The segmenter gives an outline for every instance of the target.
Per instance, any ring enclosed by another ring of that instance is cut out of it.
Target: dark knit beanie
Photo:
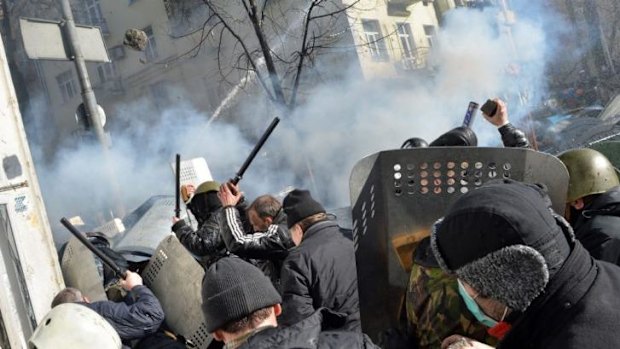
[[[306,190],[295,189],[286,196],[283,201],[283,209],[287,217],[287,224],[289,228],[305,218],[320,213],[324,213],[326,212],[323,206],[312,198],[310,192]]]
[[[202,287],[203,309],[207,330],[210,334],[230,322],[242,319],[256,311],[282,302],[281,296],[269,280],[260,269],[237,257],[229,257],[221,259],[209,267],[206,271]]]
[[[549,281],[561,267],[570,253],[572,234],[565,221],[550,210],[549,201],[540,187],[508,180],[491,182],[462,196],[452,204],[444,218],[436,223],[431,234],[431,245],[437,261],[442,268],[468,283],[483,296],[498,300],[515,310],[524,311],[544,289]]]

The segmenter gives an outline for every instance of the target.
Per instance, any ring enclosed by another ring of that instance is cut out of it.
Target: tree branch
[[[226,30],[234,37],[241,46],[250,64],[255,71],[258,80],[265,90],[269,98],[273,100],[276,100],[272,94],[267,86],[265,81],[261,73],[257,68],[256,64],[250,55],[249,51],[246,45],[241,38],[223,18],[221,14],[213,5],[210,0],[204,0],[205,4],[209,7],[209,9],[220,21],[223,25]],[[221,35],[220,38],[220,46],[218,47],[218,51],[222,50],[221,49]],[[246,5],[244,0],[243,0],[242,1],[245,7]],[[219,51],[218,54],[219,57]],[[219,67],[219,61],[218,64]]]
[[[243,3],[249,18],[252,23],[255,33],[260,45],[263,55],[275,97],[275,101],[282,106],[286,106],[285,98],[282,90],[282,86],[271,54],[271,50],[262,30],[260,21],[258,17],[256,2],[256,0],[249,0],[249,9],[244,0]]]
[[[304,62],[304,59],[307,54],[307,38],[309,30],[309,26],[311,21],[313,11],[315,7],[322,0],[313,0],[310,5],[305,19],[303,36],[301,46],[299,53],[299,60],[297,66],[295,78],[291,93],[291,98],[289,108],[292,109],[295,107],[300,80]]]

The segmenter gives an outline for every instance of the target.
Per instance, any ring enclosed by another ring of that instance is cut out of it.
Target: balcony
[[[415,71],[431,69],[432,65],[429,59],[430,48],[425,47],[421,47],[416,49],[413,53],[403,56],[399,62],[397,68],[404,71]]]
[[[435,0],[388,0],[387,7],[388,15],[398,17],[408,17],[412,13],[407,9],[411,6],[421,1],[425,6],[434,1]]]

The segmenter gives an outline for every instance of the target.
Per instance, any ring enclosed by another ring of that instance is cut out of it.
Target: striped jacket
[[[280,269],[282,262],[288,254],[288,249],[295,247],[286,224],[286,216],[282,211],[277,215],[272,224],[268,227],[267,231],[253,233],[244,228],[239,209],[231,206],[232,207],[226,207],[220,212],[221,232],[221,236],[228,250],[232,253],[242,258],[253,259],[254,264],[258,266],[266,275],[270,277],[275,286],[278,288],[279,282]]]

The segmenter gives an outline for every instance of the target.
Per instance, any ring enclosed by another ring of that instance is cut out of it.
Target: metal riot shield
[[[166,315],[166,321],[171,329],[196,345],[200,349],[206,349],[213,339],[207,331],[204,317],[201,309],[202,299],[201,293],[202,281],[205,273],[203,269],[190,253],[186,250],[175,236],[169,234],[159,245],[142,274],[145,284],[150,288],[160,301]]]
[[[61,260],[61,268],[64,280],[67,287],[73,287],[79,289],[83,295],[87,297],[92,301],[108,300],[103,285],[103,275],[99,273],[94,254],[75,237],[71,237],[65,247]]]
[[[113,241],[112,248],[123,255],[129,262],[142,262],[148,260],[154,253],[160,242],[170,234],[171,224],[171,218],[174,214],[175,203],[174,196],[165,196],[153,196],[127,216],[122,219],[127,231]]]
[[[403,149],[378,152],[361,160],[353,168],[350,180],[350,194],[352,206],[353,234],[356,251],[360,304],[363,330],[376,340],[379,333],[390,327],[398,327],[398,319],[404,300],[414,250],[420,240],[429,235],[432,224],[443,215],[449,204],[461,195],[480,186],[487,181],[505,178],[547,185],[556,212],[563,212],[568,183],[568,173],[561,161],[551,155],[526,149],[510,148],[448,147],[429,148]]]

